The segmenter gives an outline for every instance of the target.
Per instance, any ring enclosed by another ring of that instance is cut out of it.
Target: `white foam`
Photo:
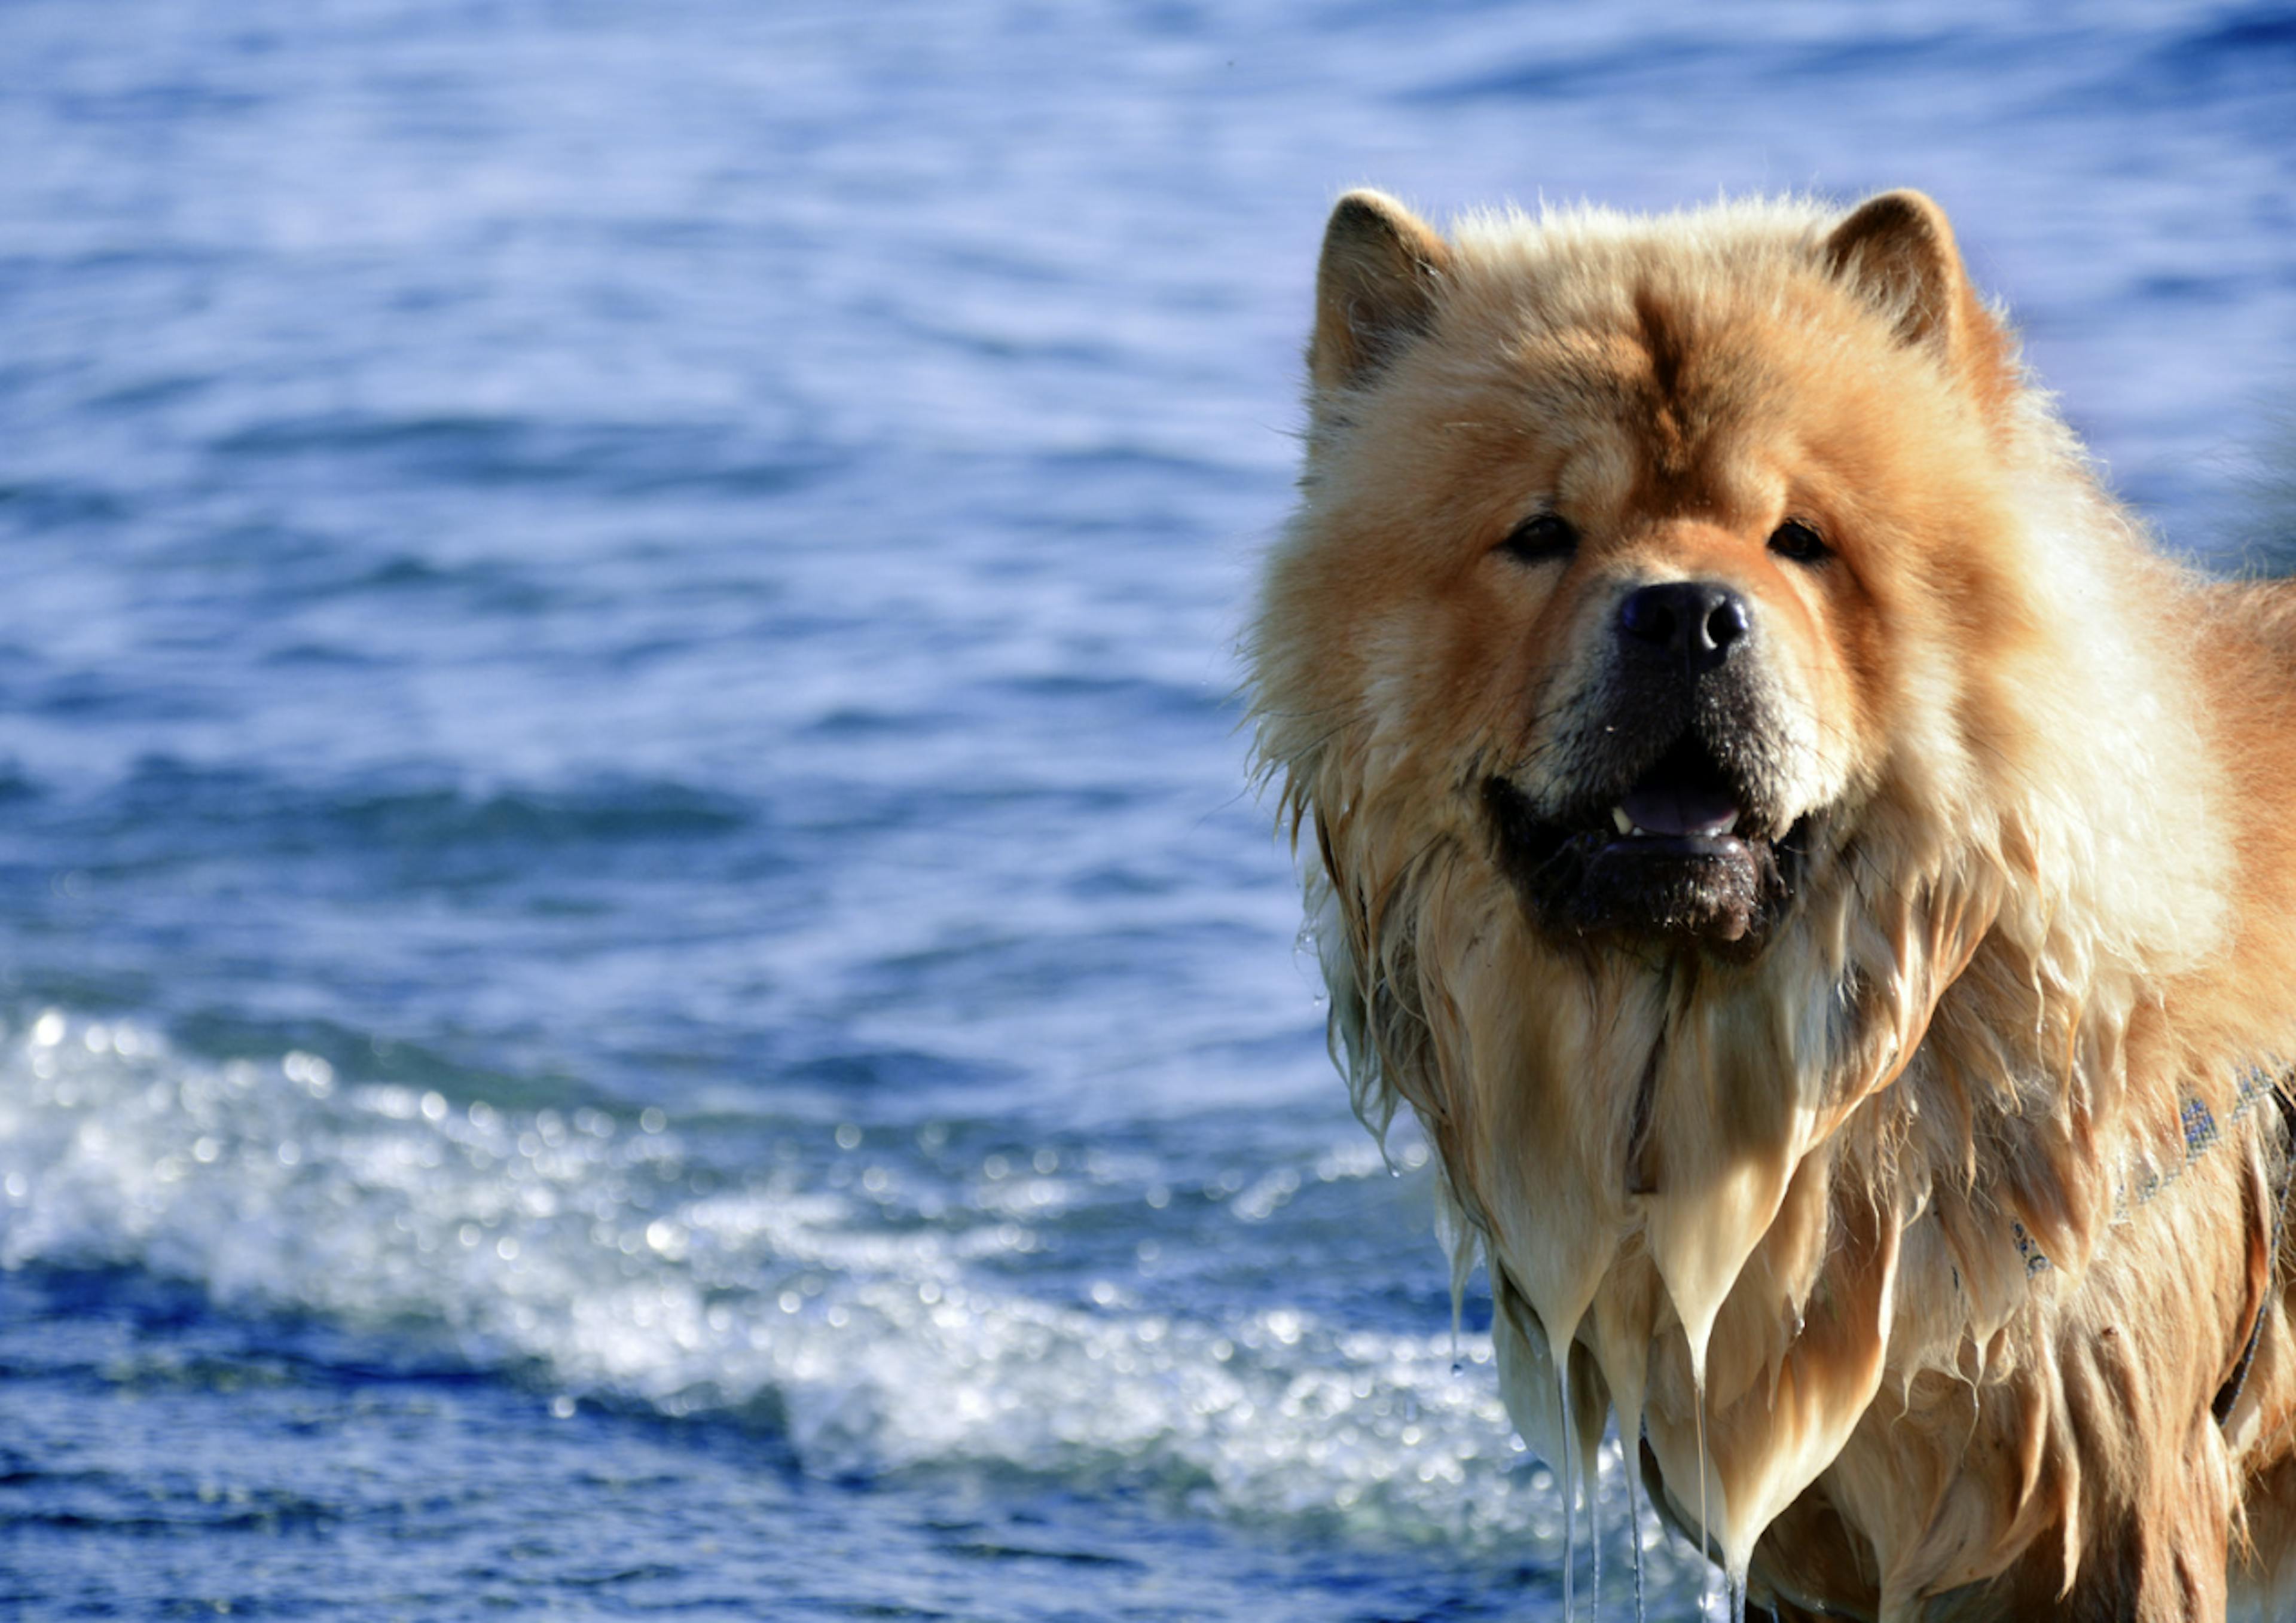
[[[659,1116],[619,1120],[597,1111],[515,1112],[338,1076],[315,1055],[217,1066],[185,1059],[135,1024],[96,1024],[46,1013],[0,1048],[0,1265],[142,1266],[198,1283],[226,1307],[311,1311],[392,1333],[447,1336],[469,1359],[576,1396],[649,1405],[668,1414],[777,1413],[805,1468],[829,1475],[991,1467],[1036,1472],[1081,1488],[1121,1481],[1198,1512],[1242,1520],[1298,1519],[1356,1534],[1499,1550],[1561,1544],[1564,1514],[1554,1478],[1524,1456],[1499,1405],[1483,1335],[1459,1343],[1469,1367],[1455,1375],[1450,1333],[1399,1334],[1325,1322],[1280,1299],[1220,1323],[1144,1307],[1132,1284],[1101,1281],[1078,1303],[1029,1295],[1022,1266],[1092,1179],[1153,1171],[1110,1162],[1041,1173],[1025,1162],[929,1201],[911,1186],[932,1176],[924,1165],[878,1160],[839,1190],[808,1168],[785,1165],[746,1187],[696,1186],[685,1142]],[[1271,1174],[1237,1196],[1235,1222],[1259,1224],[1300,1185]],[[1368,1149],[1301,1162],[1308,1179],[1365,1176],[1378,1163]],[[1604,1527],[1635,1527],[1616,1460],[1606,1471]]]

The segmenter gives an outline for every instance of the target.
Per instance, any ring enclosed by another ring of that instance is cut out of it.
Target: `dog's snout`
[[[1721,666],[1747,635],[1751,625],[1747,602],[1738,592],[1712,581],[1680,581],[1644,586],[1627,594],[1620,608],[1617,628],[1630,652],[1677,665],[1685,676],[1696,676]]]

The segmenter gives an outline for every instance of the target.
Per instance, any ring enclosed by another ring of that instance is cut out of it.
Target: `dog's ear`
[[[1319,392],[1363,382],[1414,337],[1431,325],[1441,279],[1450,262],[1451,250],[1439,235],[1397,201],[1374,190],[1357,190],[1341,198],[1327,224],[1318,266],[1316,325],[1308,353],[1311,381]]]
[[[1901,342],[1930,350],[1989,401],[2005,388],[2005,339],[1970,283],[1943,209],[1918,190],[1898,190],[1877,195],[1855,209],[1824,240],[1823,252],[1828,270],[1893,322]]]
[[[1917,191],[1900,190],[1874,196],[1854,210],[1826,239],[1825,256],[1830,270],[1880,309],[1896,317],[1899,337],[1908,344],[1931,346],[1948,353],[1967,283],[1950,228],[1940,207]]]

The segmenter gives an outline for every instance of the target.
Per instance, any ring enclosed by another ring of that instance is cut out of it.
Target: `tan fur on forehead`
[[[1810,357],[1829,352],[1855,371],[1894,373],[1900,382],[1923,373],[1893,347],[1871,343],[1876,327],[1886,333],[1902,318],[1895,307],[1876,306],[1830,273],[1822,258],[1823,238],[1836,217],[1805,204],[1756,201],[1684,215],[1647,217],[1584,209],[1469,217],[1457,226],[1442,309],[1451,334],[1466,339],[1505,333],[1611,333],[1626,341],[1603,347],[1603,358],[1671,396],[1681,381],[1726,393],[1740,368],[1767,368],[1765,353],[1745,341],[1779,337],[1779,324],[1795,323]]]
[[[1695,1523],[1777,1603],[1913,1617],[1922,1597],[1992,1581],[2004,1616],[2084,1586],[2107,1609],[2161,1617],[2225,1582],[2105,1546],[2141,1523],[2153,1549],[2224,1550],[2244,1480],[2276,1483],[2295,1524],[2296,1356],[2270,1260],[2278,1136],[2233,1094],[2243,1067],[2296,1052],[2296,839],[2279,807],[2296,769],[2296,605],[2207,586],[2160,558],[2106,496],[1965,278],[1935,205],[1895,193],[1846,217],[1814,203],[1751,201],[1652,219],[1587,209],[1472,216],[1439,241],[1383,198],[1355,202],[1347,255],[1327,259],[1324,331],[1300,508],[1270,566],[1250,650],[1259,758],[1310,847],[1308,896],[1338,1053],[1367,1122],[1410,1107],[1439,1150],[1447,1193],[1491,1265],[1505,1388],[1519,1425],[1548,1455],[1584,1448],[1589,1401],[1646,1434],[1670,1514]],[[1787,777],[1816,797],[1818,851],[1790,913],[1751,962],[1558,939],[1535,926],[1501,864],[1477,791],[1495,773],[1540,794],[1580,668],[1600,650],[1617,582],[1692,567],[1730,570],[1771,627],[1776,702],[1802,732]],[[1587,532],[1575,562],[1526,572],[1496,549],[1525,513],[1551,502]],[[2181,1156],[2189,1101],[2227,1126],[2223,1145],[2132,1221],[2130,1181]],[[1823,578],[1786,570],[1763,546],[1784,516],[1822,522],[1840,553]],[[2258,1322],[2260,1355],[2224,1443],[2207,1405]],[[1384,288],[1409,306],[1382,327]]]

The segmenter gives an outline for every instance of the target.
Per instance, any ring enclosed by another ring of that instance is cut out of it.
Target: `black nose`
[[[1631,650],[1645,656],[1669,656],[1685,676],[1695,676],[1723,665],[1734,647],[1746,638],[1750,625],[1747,604],[1740,594],[1716,582],[1687,581],[1649,585],[1631,592],[1620,606],[1619,630]]]

